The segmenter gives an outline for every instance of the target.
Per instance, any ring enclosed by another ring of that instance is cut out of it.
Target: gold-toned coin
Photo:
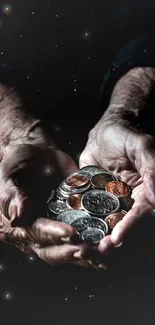
[[[102,173],[94,175],[91,179],[91,185],[95,188],[100,189],[104,189],[107,183],[112,182],[110,181],[114,181],[114,177],[111,174],[107,173]]]

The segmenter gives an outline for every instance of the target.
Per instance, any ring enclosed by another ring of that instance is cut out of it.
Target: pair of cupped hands
[[[43,260],[53,266],[65,263],[74,263],[84,266],[96,266],[97,261],[106,260],[110,254],[124,244],[130,233],[137,223],[152,213],[155,205],[155,141],[152,136],[148,136],[140,132],[123,121],[104,123],[101,119],[89,133],[86,146],[80,157],[79,164],[79,168],[89,165],[94,165],[102,167],[118,176],[129,185],[133,187],[132,196],[134,203],[132,208],[118,224],[114,228],[111,234],[105,237],[98,246],[92,247],[83,242],[79,241],[78,235],[72,227],[66,224],[44,218],[39,203],[46,194],[46,189],[56,185],[55,181],[57,173],[63,179],[69,174],[78,170],[71,157],[57,148],[49,149],[44,148],[37,149],[28,145],[26,154],[21,155],[22,145],[11,147],[6,153],[1,163],[0,170],[1,183],[0,184],[0,240],[15,246],[25,253],[36,254]],[[33,199],[31,193],[22,188],[19,181],[15,181],[14,176],[19,169],[21,172],[20,178],[24,179],[25,183],[36,184],[35,190],[36,196]],[[98,268],[103,267],[104,263],[98,262]],[[33,220],[33,212],[37,217]],[[28,214],[32,217],[27,219]]]

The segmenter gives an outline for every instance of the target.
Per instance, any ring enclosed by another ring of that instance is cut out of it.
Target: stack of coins
[[[59,187],[52,192],[47,202],[47,216],[54,220],[68,224],[75,228],[79,235],[82,241],[84,241],[92,245],[98,245],[101,239],[102,239],[108,234],[109,234],[118,222],[123,219],[124,215],[131,209],[134,201],[131,197],[132,191],[130,187],[119,178],[105,170],[96,166],[87,166],[67,177],[59,186]]]

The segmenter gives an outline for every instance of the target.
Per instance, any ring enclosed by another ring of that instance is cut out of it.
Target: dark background
[[[17,87],[24,99],[31,107],[37,115],[43,118],[50,128],[52,134],[59,146],[76,158],[84,147],[90,128],[96,123],[102,112],[98,105],[100,89],[104,75],[111,65],[119,49],[126,43],[147,33],[151,33],[155,27],[154,20],[154,8],[153,1],[111,0],[106,1],[92,0],[87,1],[83,0],[52,0],[13,0],[8,3],[0,3],[0,77],[1,81]],[[44,263],[33,256],[27,256],[21,253],[16,249],[1,244],[0,261],[0,324],[4,325],[15,324],[29,325],[34,324],[63,324],[92,324],[96,323],[138,325],[154,324],[155,282],[155,272],[154,254],[128,261],[128,268],[123,265],[105,273],[94,270],[87,270],[73,266],[65,266],[54,269]]]

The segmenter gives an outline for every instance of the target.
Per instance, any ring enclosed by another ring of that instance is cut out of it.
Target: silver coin
[[[55,190],[53,190],[50,194],[48,199],[47,202],[48,203],[53,199],[55,194]]]
[[[81,233],[81,239],[91,245],[98,245],[100,242],[105,236],[105,234],[103,230],[96,228],[89,228],[91,229],[87,229]]]
[[[100,167],[93,165],[89,165],[87,166],[86,166],[80,169],[79,172],[85,172],[91,175],[92,176],[93,176],[99,173],[107,172],[106,170]]]
[[[63,192],[62,192],[60,187],[59,186],[56,190],[56,197],[61,200],[67,199],[69,196],[69,194],[67,194]]]
[[[90,181],[92,177],[92,174],[91,173],[84,170],[79,170],[79,174],[83,176],[86,176]]]
[[[73,227],[80,233],[87,229],[92,228],[96,228],[101,229],[106,235],[108,232],[108,225],[102,220],[98,218],[94,217],[89,217],[85,218],[81,218],[74,221],[71,225]]]
[[[58,200],[54,201],[53,201],[49,203],[48,207],[51,212],[55,214],[58,214],[64,211],[64,210],[68,210],[67,209],[66,201]]]
[[[72,221],[74,221],[78,219],[85,218],[91,218],[91,217],[87,212],[80,210],[68,209],[70,210],[67,210],[61,213],[57,216],[57,221],[60,221],[70,225],[74,222]]]
[[[103,190],[92,190],[83,194],[82,199],[82,206],[84,210],[93,215],[99,216],[102,217],[117,211],[119,209],[120,205],[119,199],[115,196],[112,194],[108,193]]]

